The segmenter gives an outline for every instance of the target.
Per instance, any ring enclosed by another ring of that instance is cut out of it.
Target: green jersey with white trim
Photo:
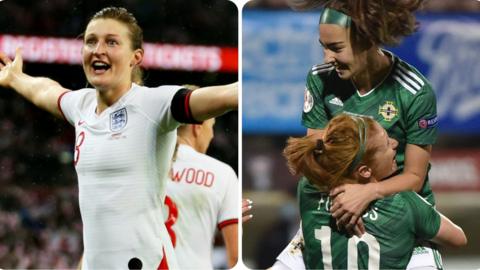
[[[301,210],[302,228],[305,244],[303,256],[306,269],[405,269],[408,264],[414,248],[418,241],[431,239],[438,233],[441,218],[438,212],[424,199],[412,191],[398,193],[372,203],[362,218],[367,232],[360,238],[356,236],[348,237],[344,232],[338,231],[334,219],[329,212],[330,204],[328,192],[322,192],[308,184],[308,180],[304,179],[299,184],[298,196]]]
[[[305,127],[313,129],[324,129],[331,118],[342,113],[348,113],[373,117],[377,121],[385,128],[388,134],[399,142],[396,159],[399,171],[403,171],[406,144],[430,145],[435,143],[437,135],[437,118],[435,94],[428,80],[413,67],[385,50],[386,54],[392,55],[393,64],[389,73],[383,81],[368,93],[360,95],[351,81],[347,81],[340,79],[331,64],[316,65],[310,71],[307,77],[307,83],[305,91],[305,100],[302,118],[302,123]],[[428,179],[428,171],[424,184],[419,194],[428,200],[431,204],[435,203]]]

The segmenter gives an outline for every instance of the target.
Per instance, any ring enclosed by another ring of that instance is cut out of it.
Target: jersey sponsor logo
[[[209,171],[205,171],[200,169],[190,168],[184,168],[181,172],[179,171],[173,171],[172,181],[175,182],[182,182],[182,181],[189,184],[195,184],[201,186],[210,187],[213,185],[215,178],[215,174]]]
[[[110,127],[111,131],[116,132],[120,131],[121,130],[126,126],[127,122],[127,112],[126,108],[122,108],[110,114]]]
[[[431,128],[436,126],[438,122],[438,118],[437,116],[433,116],[433,117],[426,119],[420,119],[418,122],[418,126],[423,129]]]
[[[82,120],[79,120],[78,122],[78,126],[80,126],[84,124],[86,122]]]
[[[397,116],[398,112],[392,101],[386,101],[385,105],[379,106],[379,110],[378,114],[380,114],[384,119],[384,120],[389,122],[394,118]]]
[[[304,95],[304,104],[303,111],[306,113],[310,112],[313,107],[314,103],[314,101],[313,97],[308,89],[309,88],[305,88]]]
[[[413,255],[418,255],[425,254],[429,254],[428,250],[424,247],[420,246],[418,246],[414,248],[412,256]]]
[[[335,97],[330,100],[329,101],[330,104],[334,104],[335,105],[344,107],[343,106],[343,102],[337,97]]]

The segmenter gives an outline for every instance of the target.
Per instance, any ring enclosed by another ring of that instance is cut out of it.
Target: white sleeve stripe
[[[333,65],[329,63],[324,63],[326,64],[315,65],[310,69],[313,71],[314,71],[322,69],[330,68],[334,68],[334,66]]]
[[[414,79],[422,86],[424,86],[425,83],[423,81],[418,75],[413,72],[408,70],[399,64],[400,65],[397,65],[403,72],[409,75]]]
[[[312,71],[313,76],[314,75],[317,75],[319,73],[323,73],[325,72],[334,70],[334,67],[327,67],[329,68],[320,69]]]
[[[398,68],[395,73],[395,74],[399,76],[403,79],[405,80],[418,91],[421,90],[421,86],[417,83],[411,79],[411,78],[404,74]]]
[[[400,78],[398,76],[394,75],[393,78],[399,82],[402,86],[410,92],[415,95],[418,92],[413,89],[406,83]]]
[[[414,194],[417,195],[418,199],[419,198],[428,205],[431,206],[432,206],[428,201],[417,193]]]

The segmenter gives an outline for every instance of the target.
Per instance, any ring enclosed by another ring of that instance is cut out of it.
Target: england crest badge
[[[121,130],[126,126],[127,122],[127,112],[126,108],[122,108],[122,109],[116,111],[110,114],[110,128],[112,132],[117,132]]]

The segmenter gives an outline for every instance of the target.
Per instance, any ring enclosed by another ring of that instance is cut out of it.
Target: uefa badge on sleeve
[[[437,126],[438,121],[438,117],[436,115],[429,118],[423,118],[418,121],[418,124],[419,128],[423,129],[427,129],[432,128],[436,126]]]
[[[309,88],[305,88],[304,97],[304,105],[303,110],[306,114],[307,113],[312,109],[314,104],[314,100],[313,97],[308,89]]]
[[[126,108],[122,108],[122,109],[116,111],[110,114],[110,128],[112,132],[117,132],[121,130],[126,126],[127,122],[127,112]]]

